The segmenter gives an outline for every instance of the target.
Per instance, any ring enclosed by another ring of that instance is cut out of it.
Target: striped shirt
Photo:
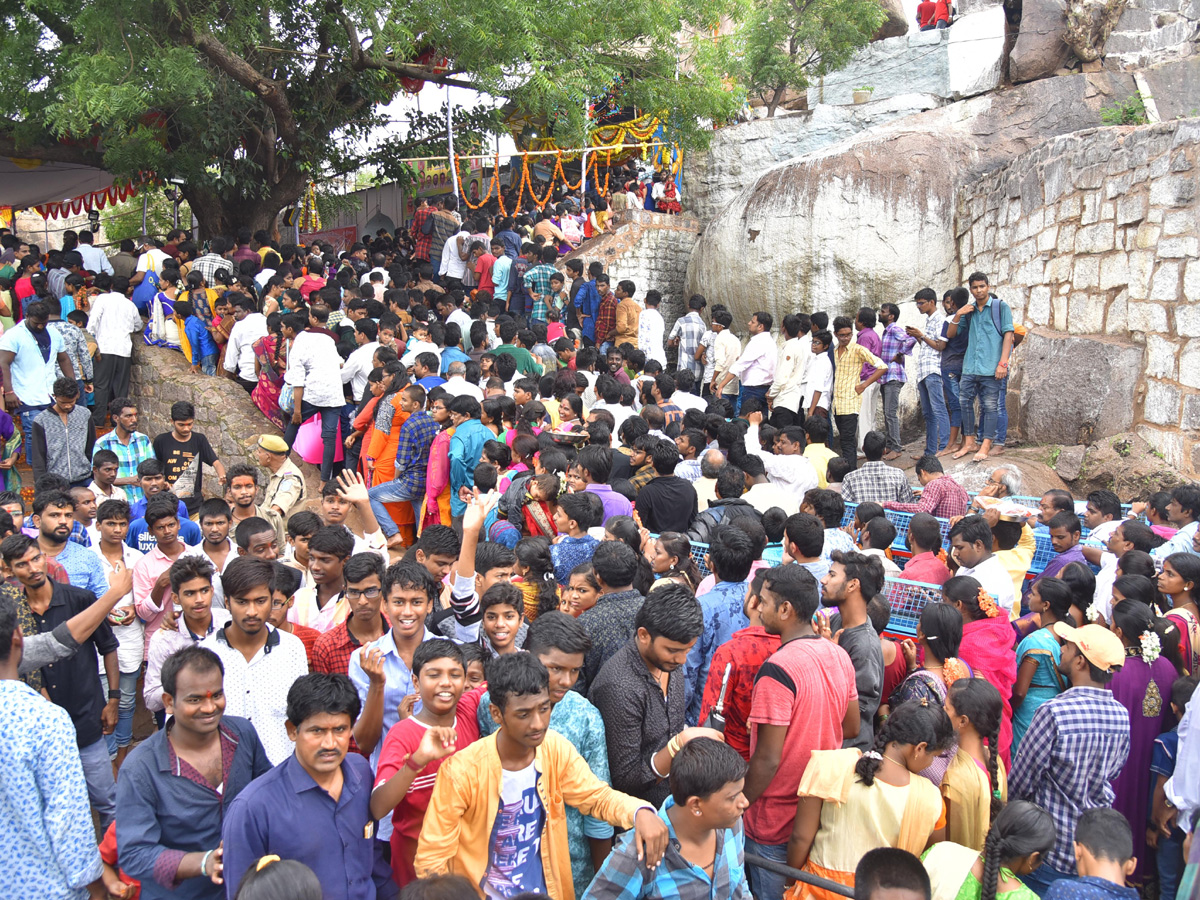
[[[836,365],[833,392],[833,400],[831,410],[835,415],[845,415],[858,414],[861,408],[861,395],[855,392],[855,388],[860,382],[860,366],[883,367],[884,363],[880,358],[861,345],[852,342],[846,348],[837,347],[834,351]]]

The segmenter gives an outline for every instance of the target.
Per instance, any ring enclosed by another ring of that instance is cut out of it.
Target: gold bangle
[[[679,735],[675,735],[667,745],[669,756],[672,760],[676,756],[680,749]]]

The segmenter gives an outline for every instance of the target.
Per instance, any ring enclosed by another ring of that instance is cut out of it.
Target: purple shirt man
[[[882,341],[878,333],[872,328],[863,328],[857,332],[856,342],[868,350],[876,356],[881,356],[882,350]],[[864,363],[860,375],[860,380],[865,380],[875,373],[875,368]]]
[[[610,517],[620,515],[632,516],[633,508],[631,502],[622,495],[614,491],[608,484],[596,483],[589,483],[584,490],[597,494],[600,498],[604,509],[604,521],[607,522]]]

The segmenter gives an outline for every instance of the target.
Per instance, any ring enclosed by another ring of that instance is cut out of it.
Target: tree
[[[185,179],[183,193],[206,235],[269,227],[278,210],[297,199],[309,181],[371,165],[393,175],[397,157],[417,149],[445,152],[445,128],[424,116],[404,139],[383,147],[352,149],[362,136],[383,123],[379,108],[397,96],[407,79],[474,88],[553,121],[563,137],[582,139],[585,101],[619,84],[621,106],[670,111],[671,138],[686,146],[704,145],[706,122],[722,120],[739,108],[742,98],[724,89],[721,76],[728,68],[711,34],[738,0],[634,0],[616,7],[608,0],[476,0],[469,4],[364,0],[94,0],[81,4],[36,0],[11,0],[0,42],[6,64],[0,72],[0,102],[9,113],[0,123],[0,152],[104,167],[121,179],[145,174]],[[677,73],[681,53],[694,59],[685,74]],[[497,129],[496,114],[488,112],[485,125]]]
[[[148,233],[154,235],[164,235],[174,227],[173,204],[158,190],[148,186],[146,192],[148,199],[146,210],[147,229],[142,229],[143,197],[140,193],[123,202],[106,206],[100,215],[105,243],[116,244],[127,238],[136,239]],[[179,227],[189,229],[192,223],[191,212],[187,204],[182,203],[179,212]]]
[[[773,116],[788,90],[803,91],[813,81],[843,67],[854,53],[868,43],[886,19],[886,13],[876,0],[754,0],[744,30],[744,80],[748,93],[759,98],[766,106],[768,116]]]

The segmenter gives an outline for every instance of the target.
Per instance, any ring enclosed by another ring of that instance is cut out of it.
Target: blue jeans
[[[995,439],[997,427],[997,408],[1001,382],[993,376],[983,376],[964,373],[960,384],[960,404],[962,415],[962,433],[967,436],[976,436],[975,401],[978,397],[981,410],[981,429],[982,439]]]
[[[49,405],[41,406],[27,406],[22,403],[18,408],[22,432],[24,436],[23,444],[26,464],[31,464],[32,435],[32,421],[42,411],[49,408]]]
[[[940,374],[932,374],[920,381],[918,387],[921,407],[926,426],[926,439],[924,451],[926,455],[936,454],[945,448],[948,444],[950,424],[945,398],[942,378]]]
[[[756,398],[764,402],[764,407],[767,391],[770,385],[748,386],[742,383],[735,405],[735,415],[739,414],[743,403],[749,398]]]
[[[960,390],[961,372],[942,373],[942,386],[945,406],[948,414],[950,428],[961,428],[962,420],[960,401]]]
[[[115,817],[115,781],[113,776],[112,763],[106,742],[103,738],[86,747],[78,748],[87,787],[89,800],[97,815],[101,830],[105,830]]]
[[[203,355],[201,361],[201,369],[204,375],[209,376],[216,376],[216,366],[218,354]]]
[[[898,406],[899,394],[905,382],[893,381],[882,385],[881,390],[883,401],[886,447],[887,451],[898,452],[903,448],[900,441],[900,429],[898,415]]]
[[[128,747],[132,741],[132,725],[136,702],[137,684],[140,671],[129,672],[121,672],[119,683],[120,692],[119,711],[119,719],[113,734],[105,736],[109,756],[114,755],[119,748]],[[102,685],[106,695],[108,688],[107,677],[101,676]]]
[[[398,528],[384,504],[390,502],[411,502],[423,497],[423,491],[412,491],[393,480],[370,488],[368,493],[372,510],[383,534],[388,537],[398,533]]]
[[[1160,884],[1159,895],[1160,900],[1176,900],[1176,896],[1185,865],[1183,854],[1183,844],[1186,834],[1179,826],[1173,828],[1170,836],[1166,838],[1160,836],[1155,856]]]
[[[782,900],[786,877],[749,864],[746,868],[752,891],[755,900]],[[746,836],[745,841],[745,853],[756,855],[769,860],[787,864],[787,843],[776,845],[760,844]]]
[[[1068,873],[1062,872],[1046,864],[1042,864],[1031,873],[1020,877],[1024,884],[1040,897],[1044,897],[1051,884],[1055,881],[1063,879],[1072,879],[1077,876]]]
[[[333,468],[341,407],[320,408],[302,400],[301,409],[301,418],[303,423],[319,413],[321,417],[321,430],[323,450],[320,472],[322,482],[329,482],[333,476]],[[300,426],[289,420],[284,437],[290,450],[295,441]]]

